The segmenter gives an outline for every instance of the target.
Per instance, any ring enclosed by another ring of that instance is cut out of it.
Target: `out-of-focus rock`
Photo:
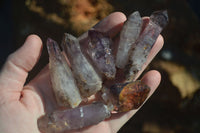
[[[71,8],[69,11],[70,16],[70,20],[73,29],[76,29],[76,32],[80,33],[81,32],[86,31],[90,28],[100,20],[110,14],[113,9],[113,7],[106,1],[108,0],[70,0],[74,2],[72,2]]]
[[[191,73],[187,71],[187,70],[184,66],[180,65],[177,64],[172,62],[166,61],[159,61],[158,63],[161,68],[168,72],[170,79],[174,86],[176,86],[180,92],[182,98],[193,96],[192,95],[200,86],[200,84],[198,80],[193,77]]]
[[[26,0],[26,4],[29,9],[30,10],[38,14],[47,20],[50,20],[65,27],[70,29],[78,34],[80,34],[89,29],[99,21],[108,15],[113,11],[113,7],[106,1],[108,0],[65,0],[53,1],[51,0],[47,2],[36,0]],[[55,10],[48,7],[49,3],[51,6],[54,5]]]
[[[144,123],[143,127],[143,131],[141,132],[146,133],[174,133],[173,129],[162,127],[156,123],[151,122],[147,122],[145,123]]]

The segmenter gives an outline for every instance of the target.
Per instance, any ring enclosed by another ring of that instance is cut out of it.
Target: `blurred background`
[[[29,0],[21,1],[1,0],[0,5],[0,65],[1,67],[9,54],[21,46],[28,35],[33,33],[39,35],[45,44],[47,37],[50,37],[60,43],[64,32],[72,33],[77,36],[80,35],[106,16],[115,11],[120,11],[127,15],[127,16],[134,11],[138,10],[142,16],[149,16],[154,10],[167,9],[169,14],[170,23],[161,34],[164,36],[165,42],[164,48],[148,67],[146,71],[153,69],[160,71],[162,75],[162,80],[161,84],[154,94],[136,114],[118,133],[128,133],[130,132],[139,133],[195,133],[200,132],[200,56],[200,0],[115,0],[44,0]],[[45,45],[44,47],[41,58],[38,63],[30,73],[28,80],[32,79],[48,62],[48,57]]]

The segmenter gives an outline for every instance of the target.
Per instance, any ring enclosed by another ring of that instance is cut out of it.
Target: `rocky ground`
[[[142,15],[150,15],[153,11],[161,9],[168,9],[170,20],[169,24],[162,33],[165,39],[165,45],[160,53],[147,69],[147,70],[154,69],[159,70],[162,75],[162,80],[161,84],[155,93],[142,108],[119,132],[120,133],[134,132],[153,133],[185,133],[195,133],[200,131],[200,116],[198,112],[200,109],[200,53],[200,25],[198,16],[193,11],[191,6],[184,0],[153,0],[149,1],[141,0],[114,0],[60,0],[56,1],[52,0],[45,1],[37,0],[26,0],[24,1],[15,1],[1,2],[1,7],[7,7],[5,10],[9,12],[1,18],[6,17],[9,23],[5,23],[1,22],[1,27],[10,27],[8,28],[3,28],[4,34],[1,35],[8,35],[7,40],[13,40],[11,41],[5,41],[9,47],[2,46],[4,49],[8,49],[10,51],[2,55],[0,64],[3,64],[4,58],[8,53],[20,47],[27,35],[34,33],[39,35],[45,44],[47,37],[50,37],[60,42],[61,39],[64,32],[68,32],[78,36],[109,14],[115,11],[121,11],[128,15],[137,9]],[[36,75],[41,68],[48,63],[48,56],[45,46],[41,58],[38,64],[30,74],[29,80]]]

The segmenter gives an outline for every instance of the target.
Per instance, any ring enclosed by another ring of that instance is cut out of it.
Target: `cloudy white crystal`
[[[64,36],[62,43],[63,50],[64,50],[71,64],[71,66],[74,76],[76,80],[77,86],[79,87],[81,94],[81,96],[85,98],[90,96],[94,94],[101,89],[102,85],[102,81],[101,78],[96,72],[94,68],[83,54],[80,48],[80,46],[79,42],[77,38],[69,34],[65,33]]]
[[[55,96],[56,96],[57,103],[61,106],[65,106],[69,105],[73,108],[79,105],[79,104],[82,100],[77,86],[76,85],[73,75],[66,61],[64,56],[62,54],[57,43],[51,39],[49,38],[47,41],[47,45],[49,56],[49,65],[51,81]]]
[[[118,50],[116,57],[116,66],[119,68],[123,69],[127,63],[128,61],[129,55],[130,57],[131,49],[133,49],[135,47],[135,43],[140,33],[142,25],[142,19],[138,11],[134,12],[128,17],[128,18],[124,25],[122,30],[120,34],[120,38]]]

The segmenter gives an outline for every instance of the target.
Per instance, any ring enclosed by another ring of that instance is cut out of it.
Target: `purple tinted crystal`
[[[136,78],[138,72],[142,69],[142,67],[146,61],[148,55],[156,40],[164,27],[168,23],[168,19],[167,12],[165,11],[157,11],[150,16],[150,21],[148,25],[146,26],[144,30],[139,37],[135,45],[136,45],[132,52],[132,53],[129,58],[129,61],[125,68],[126,80],[130,82]]]
[[[76,80],[77,86],[79,87],[81,94],[82,97],[86,98],[94,94],[101,89],[102,85],[102,81],[98,74],[96,73],[95,68],[94,68],[83,54],[81,50],[79,42],[77,38],[69,34],[65,33],[64,36],[62,43],[62,45],[63,49],[69,60],[72,67],[73,73]]]
[[[116,73],[116,70],[113,55],[112,57],[112,52],[110,48],[112,44],[112,40],[108,37],[103,34],[103,33],[93,30],[89,30],[88,32],[89,42],[86,47],[88,47],[87,48],[86,52],[94,63],[95,65],[99,70],[102,73],[108,78],[114,78]]]
[[[167,24],[169,20],[168,19],[168,15],[167,10],[163,10],[165,11],[157,11],[153,12],[151,16],[150,15],[150,20],[161,27],[162,28],[164,28]]]
[[[60,111],[58,110],[48,115],[46,115],[42,117],[38,120],[38,126],[40,131],[50,133],[58,133],[63,132],[67,130],[78,129],[92,125],[93,125],[97,124],[105,119],[110,117],[110,113],[107,108],[107,106],[100,102],[96,102],[89,105],[86,105],[81,107],[77,107],[77,108]]]
[[[73,75],[70,68],[69,67],[63,54],[62,54],[60,49],[57,43],[53,40],[49,38],[48,40],[47,38],[47,47],[49,55],[49,65],[51,81],[54,92],[56,97],[57,103],[61,106],[65,106],[69,105],[73,108],[79,105],[79,104],[82,100],[78,89],[75,82]]]
[[[128,58],[130,55],[131,54],[131,50],[135,47],[135,43],[140,33],[142,25],[142,19],[138,11],[137,11],[135,12],[134,12],[129,16],[127,20],[123,26],[123,27],[120,34],[120,39],[117,53],[116,58],[116,66],[119,68],[123,69],[127,63],[128,62]]]

